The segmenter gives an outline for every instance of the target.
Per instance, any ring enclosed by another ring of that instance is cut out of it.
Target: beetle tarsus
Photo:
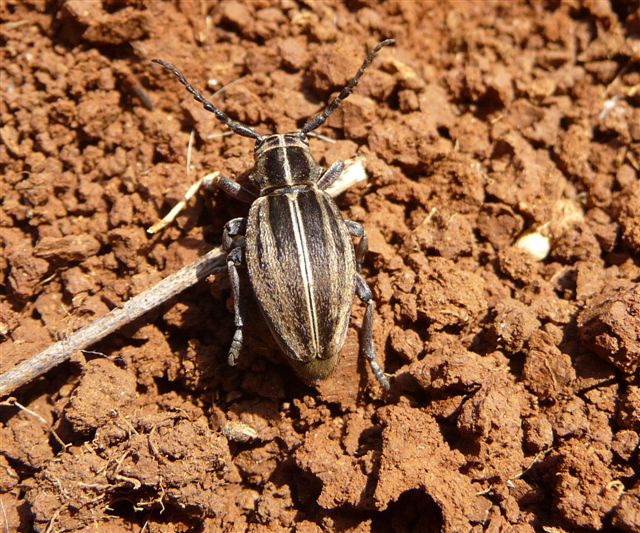
[[[386,390],[390,390],[390,381],[378,363],[375,348],[372,337],[373,321],[373,315],[375,307],[371,291],[366,282],[359,274],[356,274],[356,293],[363,303],[367,305],[361,333],[361,346],[368,360],[371,369],[381,386]]]
[[[229,366],[235,366],[239,357],[239,354],[242,348],[243,342],[243,333],[241,327],[238,327],[235,331],[231,344],[231,346],[228,355],[228,362]]]

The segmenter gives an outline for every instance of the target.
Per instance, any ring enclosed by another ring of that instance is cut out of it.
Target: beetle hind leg
[[[386,390],[390,390],[390,383],[389,379],[380,366],[378,362],[372,337],[373,315],[375,306],[371,291],[366,282],[359,274],[356,274],[356,293],[360,300],[367,305],[361,333],[361,346],[368,360],[370,367],[381,386]]]

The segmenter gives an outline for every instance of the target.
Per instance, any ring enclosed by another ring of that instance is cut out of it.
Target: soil
[[[75,531],[97,526],[100,531],[513,531],[640,530],[640,65],[640,4],[636,1],[499,2],[313,1],[148,2],[143,0],[5,0],[0,8],[1,67],[0,331],[3,371],[110,310],[218,244],[225,221],[247,213],[247,207],[220,194],[198,196],[168,229],[152,238],[144,232],[173,206],[197,177],[214,170],[238,177],[252,165],[252,140],[229,133],[150,58],[170,60],[209,95],[228,114],[262,132],[292,131],[320,110],[357,69],[367,51],[382,38],[395,37],[397,46],[383,49],[353,94],[319,132],[336,141],[310,140],[313,153],[323,166],[359,154],[365,156],[369,181],[337,199],[344,216],[365,224],[371,246],[362,271],[378,303],[373,338],[393,388],[385,394],[359,354],[358,333],[365,308],[356,300],[348,337],[336,372],[315,386],[303,383],[282,359],[257,319],[236,368],[225,364],[234,326],[227,276],[215,275],[166,306],[21,389],[0,406],[0,527],[5,531]],[[191,173],[185,172],[189,132],[195,131]]]

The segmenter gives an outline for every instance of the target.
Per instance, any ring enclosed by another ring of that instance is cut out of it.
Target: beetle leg
[[[227,252],[229,252],[236,248],[244,246],[244,235],[246,228],[246,219],[241,217],[239,218],[235,218],[227,222],[224,227],[222,237],[222,241],[223,249]]]
[[[234,334],[228,354],[228,364],[235,367],[243,342],[243,322],[240,309],[240,281],[237,267],[241,262],[242,250],[239,246],[230,251],[227,257],[227,266],[232,292],[234,308],[234,324],[236,328]]]
[[[355,253],[358,272],[360,270],[361,266],[368,249],[368,238],[363,226],[357,222],[349,220],[345,220],[349,233],[354,237],[360,238],[355,248]]]
[[[202,180],[202,184],[204,188],[210,191],[216,189],[220,189],[233,198],[246,203],[251,203],[256,199],[256,195],[249,190],[230,178],[223,176],[218,172],[215,172],[206,176]]]
[[[331,186],[340,176],[344,170],[346,164],[342,161],[336,161],[325,171],[319,179],[317,183],[318,187],[322,190],[324,190]]]
[[[375,349],[372,338],[373,315],[375,306],[371,291],[366,282],[359,274],[356,274],[356,293],[360,300],[367,305],[362,327],[361,338],[361,345],[369,362],[371,368],[378,381],[385,390],[389,390],[390,386],[389,379],[378,364]]]

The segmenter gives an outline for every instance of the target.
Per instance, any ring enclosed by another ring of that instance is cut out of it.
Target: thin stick
[[[81,328],[67,338],[55,343],[34,356],[20,363],[15,367],[0,376],[0,397],[4,397],[20,386],[30,382],[70,358],[75,351],[89,347],[125,325],[144,315],[211,274],[226,270],[225,259],[226,255],[221,248],[214,248],[202,257],[129,300],[120,308],[116,308],[106,315]]]
[[[174,273],[130,300],[121,307],[79,329],[68,337],[48,347],[0,376],[0,398],[8,395],[17,388],[28,383],[69,359],[75,351],[85,349],[103,339],[123,326],[139,318],[214,273],[226,271],[226,253],[220,248],[214,248],[191,264]],[[345,171],[327,192],[333,196],[338,195],[352,185],[366,179],[362,156],[346,161]]]

